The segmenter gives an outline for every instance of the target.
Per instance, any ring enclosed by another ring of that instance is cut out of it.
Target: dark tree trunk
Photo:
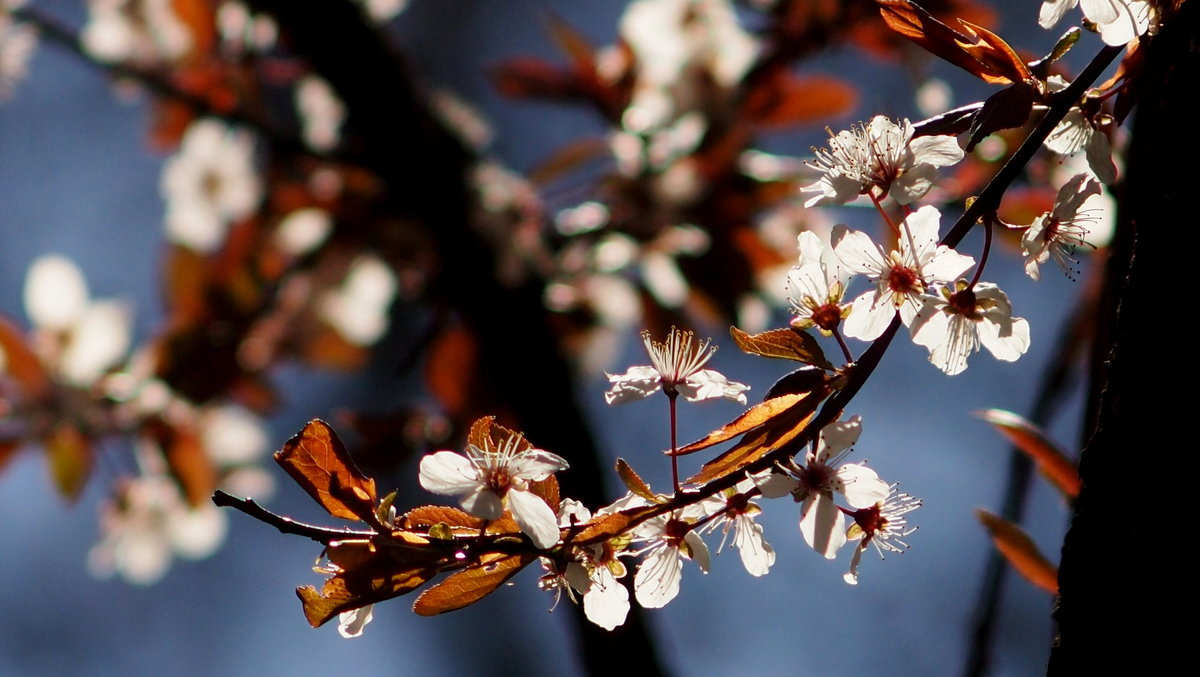
[[[1079,468],[1084,484],[1063,547],[1059,580],[1058,633],[1049,664],[1050,675],[1115,674],[1118,669],[1136,668],[1136,674],[1170,674],[1188,664],[1192,648],[1184,636],[1193,627],[1194,579],[1185,551],[1190,540],[1192,463],[1186,461],[1197,449],[1182,411],[1194,401],[1189,359],[1196,294],[1174,273],[1195,260],[1198,220],[1189,199],[1200,195],[1196,167],[1199,156],[1195,94],[1200,82],[1200,3],[1190,2],[1148,46],[1125,180],[1119,199],[1120,223],[1110,262],[1107,302],[1101,310],[1091,389],[1091,417]]]

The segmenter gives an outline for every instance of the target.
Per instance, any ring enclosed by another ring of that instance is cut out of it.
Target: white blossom
[[[151,443],[142,441],[137,450],[141,475],[126,480],[118,488],[118,497],[103,509],[101,515],[101,539],[91,550],[88,557],[89,567],[94,575],[105,578],[115,573],[131,583],[147,585],[157,582],[165,573],[175,555],[188,559],[201,559],[213,553],[223,541],[227,530],[227,514],[208,500],[193,508],[187,504],[176,482],[167,475],[165,462],[159,449]]]
[[[842,302],[850,274],[836,257],[833,249],[825,244],[819,236],[810,231],[803,231],[797,238],[800,252],[799,263],[789,271],[787,280],[788,298],[795,316],[791,322],[792,326],[802,329],[816,327],[827,337],[849,313],[849,305]],[[843,226],[839,226],[834,233],[834,244],[848,231]]]
[[[938,168],[955,164],[965,156],[955,138],[947,136],[924,136],[913,139],[914,128],[907,118],[898,124],[884,116],[876,116],[867,124],[834,134],[830,133],[828,148],[814,149],[816,156],[814,167],[822,174],[815,183],[802,187],[801,193],[811,195],[805,202],[806,207],[845,203],[879,188],[878,198],[890,194],[901,204],[909,204],[923,197],[932,187]]]
[[[352,262],[341,285],[322,294],[317,307],[319,316],[351,343],[361,346],[371,346],[384,335],[389,325],[388,313],[398,291],[398,282],[395,274],[382,259],[372,254],[362,254]]]
[[[542,563],[550,572],[539,584],[540,588],[566,591],[571,600],[575,601],[574,591],[582,595],[584,612],[588,620],[609,631],[624,623],[630,608],[628,590],[617,580],[625,575],[626,570],[624,565],[615,555],[607,542],[588,546],[575,548],[573,552],[574,559],[566,563],[562,571],[550,558],[543,558]],[[588,509],[574,499],[563,499],[560,504],[558,517],[560,528],[566,528],[589,521],[593,517]]]
[[[172,0],[89,0],[89,17],[80,35],[82,46],[93,56],[105,62],[133,62],[144,66],[164,61],[173,61],[186,55],[193,45],[192,35],[179,16]]]
[[[922,506],[921,500],[904,493],[897,493],[895,485],[891,485],[886,497],[872,506],[857,510],[853,515],[854,521],[847,533],[848,540],[858,539],[859,543],[854,552],[849,570],[844,576],[844,580],[851,585],[858,584],[858,568],[862,554],[869,545],[873,545],[883,560],[885,551],[901,553],[909,547],[903,539],[915,531],[917,527],[908,527],[905,515]]]
[[[763,527],[753,519],[762,511],[760,507],[748,499],[747,492],[755,487],[754,481],[748,478],[718,495],[709,498],[699,504],[706,514],[721,514],[703,526],[701,532],[706,533],[721,529],[722,539],[717,551],[719,555],[732,529],[733,535],[733,546],[737,548],[742,562],[748,573],[757,577],[766,575],[775,561],[775,552],[763,535]]]
[[[909,215],[900,225],[899,249],[888,253],[873,243],[869,236],[859,231],[848,231],[835,246],[837,256],[850,272],[866,275],[876,281],[876,288],[866,292],[855,299],[845,323],[845,334],[863,340],[873,340],[881,335],[897,311],[906,326],[910,326],[923,302],[923,296],[931,286],[951,282],[960,276],[974,264],[974,259],[938,243],[940,214],[933,206],[925,206]]]
[[[130,313],[124,305],[112,300],[92,300],[82,274],[73,262],[59,255],[47,255],[36,260],[28,272],[24,290],[24,300],[27,314],[43,339],[35,344],[40,356],[65,382],[78,387],[86,387],[96,382],[102,375],[127,354],[131,343]]]
[[[1039,266],[1052,258],[1070,275],[1072,267],[1078,263],[1072,256],[1079,245],[1091,246],[1086,240],[1090,227],[1100,218],[1091,210],[1080,209],[1091,196],[1099,195],[1101,191],[1099,183],[1085,172],[1074,176],[1060,188],[1052,210],[1042,215],[1031,224],[1022,237],[1022,248],[1026,256],[1025,271],[1035,281],[1040,279]]]
[[[789,475],[773,474],[757,480],[763,495],[769,498],[790,493],[801,505],[800,530],[805,540],[814,550],[828,559],[833,559],[846,540],[844,514],[834,500],[834,494],[841,494],[852,508],[861,508],[870,506],[887,496],[888,486],[873,470],[860,463],[842,463],[861,433],[861,417],[855,416],[845,421],[828,424],[821,432],[814,448],[807,451],[804,466],[793,465],[788,469]]]
[[[1103,41],[1110,46],[1121,46],[1150,30],[1155,18],[1153,7],[1144,0],[1044,0],[1039,12],[1039,25],[1048,29],[1057,24],[1068,11],[1079,5],[1088,21],[1095,23]]]
[[[1015,361],[1026,352],[1030,344],[1029,324],[1025,319],[1012,317],[1012,308],[1007,295],[994,284],[979,281],[972,287],[965,281],[960,281],[952,288],[943,288],[940,295],[928,295],[924,297],[924,303],[911,327],[913,342],[930,349],[930,362],[950,376],[965,371],[968,356],[983,346],[997,358],[1003,361]]]
[[[644,608],[661,608],[678,596],[682,575],[682,563],[684,559],[693,559],[704,573],[708,573],[710,566],[710,556],[707,546],[693,528],[685,510],[679,517],[669,514],[659,515],[644,522],[634,529],[634,542],[642,544],[642,548],[633,554],[645,557],[637,570],[634,581],[635,598]]]
[[[160,187],[167,204],[166,227],[168,238],[177,243],[200,252],[211,252],[222,244],[229,225],[252,214],[262,199],[263,187],[253,162],[253,140],[248,133],[230,128],[218,120],[207,118],[194,121],[184,134],[179,152],[164,164]]]
[[[326,80],[314,75],[302,77],[296,87],[295,96],[296,104],[302,124],[302,134],[306,144],[315,150],[328,152],[340,142],[340,130],[346,116],[346,107]]]
[[[747,401],[745,394],[749,386],[729,380],[719,372],[702,368],[717,350],[710,346],[711,341],[695,342],[694,333],[672,329],[665,342],[658,343],[651,340],[649,332],[643,332],[642,337],[652,364],[648,366],[634,366],[622,375],[606,374],[613,386],[604,394],[608,404],[618,404],[647,397],[662,389],[670,395],[679,394],[691,402],[717,398],[723,398],[743,404]]]
[[[528,445],[520,435],[513,435],[494,449],[490,442],[483,449],[469,444],[465,456],[452,451],[440,451],[427,456],[421,461],[419,480],[422,487],[436,494],[462,496],[460,503],[467,512],[486,520],[495,520],[502,516],[506,506],[523,533],[529,536],[537,548],[545,549],[557,544],[559,537],[558,521],[553,509],[540,497],[530,491],[529,483],[543,480],[554,473],[568,468],[567,462],[560,456]]]

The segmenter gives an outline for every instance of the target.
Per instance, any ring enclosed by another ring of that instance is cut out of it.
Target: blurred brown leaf
[[[1081,484],[1075,462],[1061,449],[1049,439],[1040,428],[1017,414],[1002,409],[989,409],[976,412],[979,417],[991,424],[1013,444],[1032,459],[1045,477],[1069,500],[1076,499],[1081,488]]]
[[[1058,594],[1058,568],[1043,556],[1026,532],[1010,522],[983,509],[977,509],[976,514],[981,523],[987,528],[997,549],[1022,577],[1051,594]]]

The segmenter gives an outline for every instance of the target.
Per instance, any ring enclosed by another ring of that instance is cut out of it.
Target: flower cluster
[[[889,251],[875,244],[868,234],[841,226],[834,230],[831,249],[812,234],[801,234],[799,265],[792,270],[790,301],[796,316],[792,324],[797,327],[816,326],[824,333],[833,333],[844,320],[844,334],[865,341],[877,339],[897,315],[909,330],[915,343],[929,349],[931,363],[948,374],[959,374],[966,366],[967,356],[985,346],[999,360],[1014,361],[1027,351],[1029,343],[1028,322],[1014,317],[1007,296],[993,284],[961,279],[975,264],[974,259],[939,243],[940,213],[930,205],[914,210],[898,227],[897,247]],[[851,275],[864,275],[873,285],[858,296],[847,306],[841,302],[841,294]]]

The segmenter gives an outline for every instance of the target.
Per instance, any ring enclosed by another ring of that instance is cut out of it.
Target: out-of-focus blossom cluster
[[[100,516],[101,536],[89,559],[96,575],[118,574],[134,583],[151,583],[163,576],[174,554],[193,559],[206,556],[223,542],[226,519],[207,498],[215,487],[269,496],[273,482],[258,463],[268,446],[265,428],[255,413],[234,404],[194,405],[153,375],[149,352],[132,353],[131,311],[119,301],[92,298],[83,274],[73,262],[60,255],[46,255],[35,261],[28,272],[24,292],[26,313],[33,326],[26,338],[5,320],[1,321],[0,400],[5,415],[0,436],[4,460],[19,447],[36,443],[44,448],[58,490],[71,499],[79,496],[103,454],[119,457],[104,466],[119,469],[113,488],[114,496]],[[122,450],[132,447],[134,453],[129,458]]]
[[[0,4],[0,101],[7,99],[12,93],[15,86],[27,76],[28,62],[37,44],[37,36],[33,29],[23,22],[17,20],[10,14],[10,10],[24,6],[24,0],[3,0]]]

